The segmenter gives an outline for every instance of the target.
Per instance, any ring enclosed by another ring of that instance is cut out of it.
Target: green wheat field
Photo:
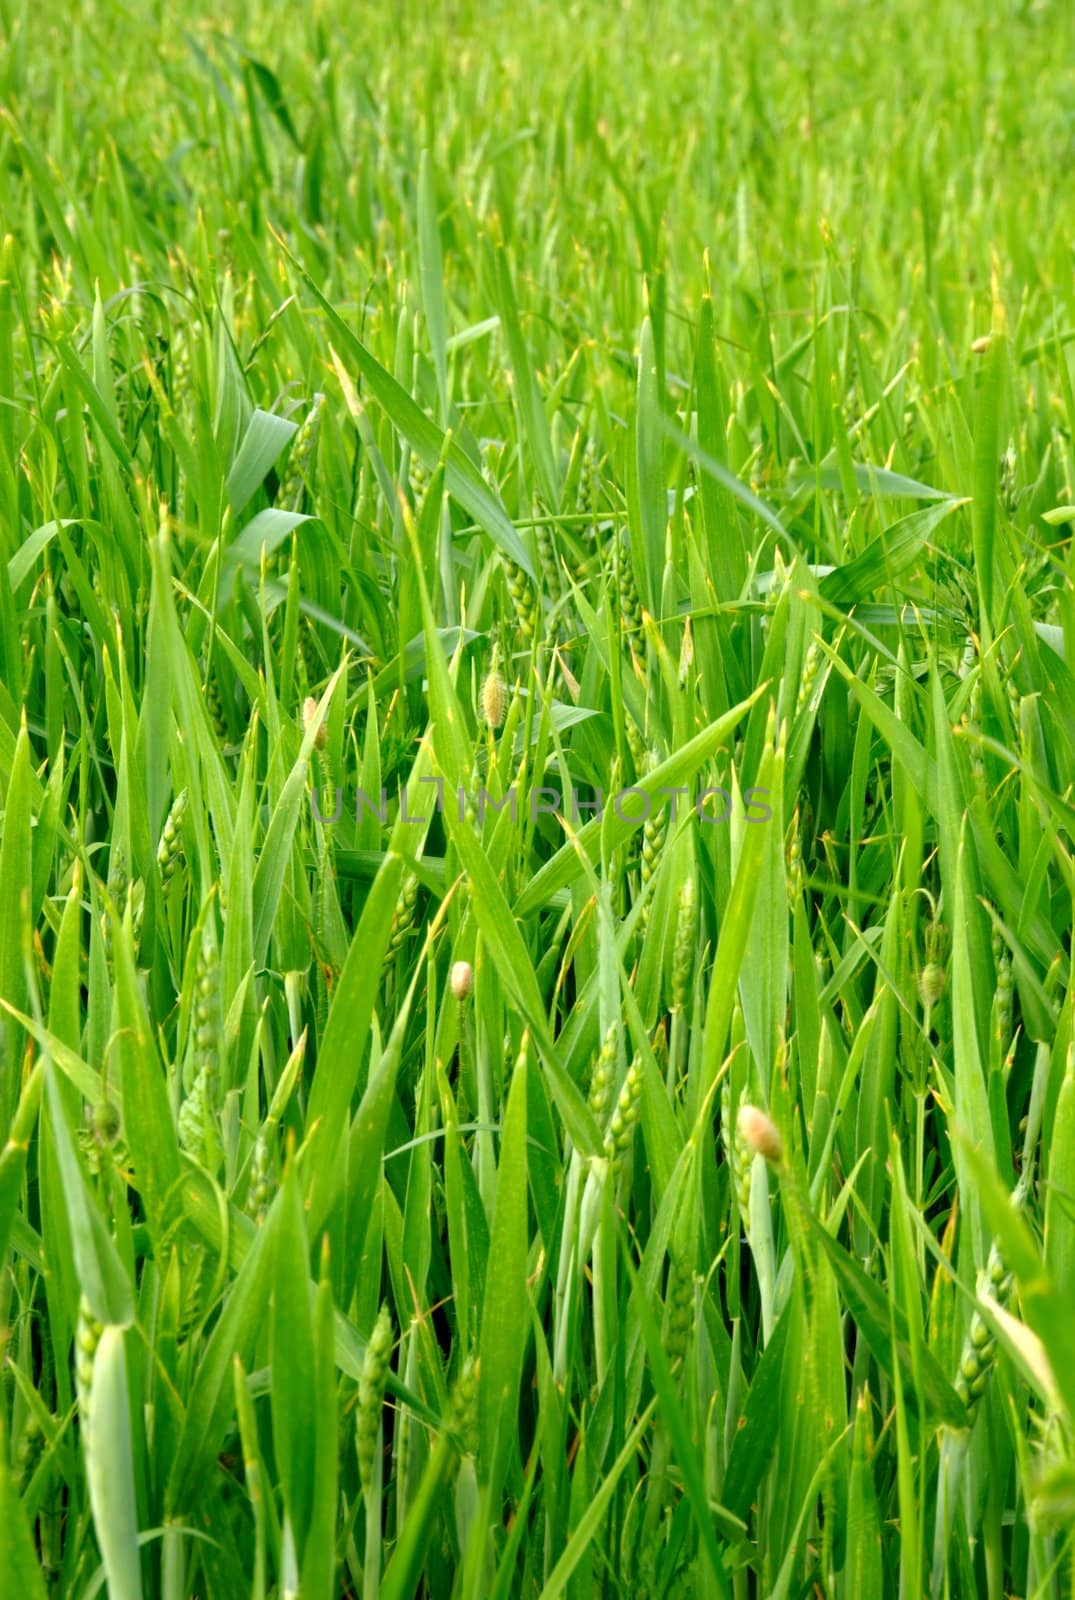
[[[444,4],[0,0],[0,1593],[29,1600],[1068,1600],[1075,1592],[1075,272],[1075,9],[1065,0],[613,0]]]

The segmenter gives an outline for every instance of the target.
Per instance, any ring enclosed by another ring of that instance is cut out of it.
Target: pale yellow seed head
[[[304,731],[309,731],[317,712],[317,700],[309,695],[304,701],[302,711],[302,716]],[[314,741],[315,747],[319,750],[324,748],[327,737],[327,729],[323,721],[316,733]]]
[[[775,1166],[781,1165],[783,1161],[783,1149],[781,1137],[775,1124],[765,1112],[751,1105],[742,1105],[738,1111],[737,1125],[740,1135],[754,1152],[763,1156],[766,1161]]]
[[[473,987],[473,970],[471,964],[466,961],[458,961],[452,965],[450,976],[450,983],[452,992],[457,1001],[464,1001],[470,994]]]
[[[501,727],[506,714],[508,697],[507,685],[502,675],[494,670],[487,675],[482,686],[481,695],[482,713],[485,721],[493,729]]]

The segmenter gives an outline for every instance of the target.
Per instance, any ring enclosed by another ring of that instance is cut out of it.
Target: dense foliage
[[[520,1599],[1069,1596],[1075,1583],[1075,976],[1073,972],[1075,317],[1069,178],[1075,159],[1075,10],[1065,4],[823,0],[364,7],[225,0],[195,17],[159,3],[0,4],[0,1588],[25,1597]]]

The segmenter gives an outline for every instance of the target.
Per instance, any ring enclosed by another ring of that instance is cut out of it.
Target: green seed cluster
[[[120,1116],[116,1105],[105,1097],[102,1097],[93,1110],[91,1117],[91,1126],[95,1138],[102,1144],[113,1145],[117,1141],[120,1130]]]
[[[802,856],[799,813],[797,808],[792,823],[790,841],[787,852],[786,875],[789,903],[793,909],[802,896],[804,881],[804,873]]]
[[[431,475],[422,458],[412,451],[408,463],[408,481],[414,506],[418,508],[423,501]]]
[[[636,1056],[629,1068],[619,1094],[605,1142],[605,1153],[614,1177],[621,1170],[631,1143],[635,1127],[639,1121],[642,1080],[641,1058]]]
[[[999,485],[1000,499],[1005,511],[1009,516],[1013,516],[1018,508],[1019,498],[1018,474],[1019,456],[1015,438],[1010,438],[1000,460]]]
[[[383,960],[383,966],[386,971],[395,960],[413,926],[419,886],[417,876],[408,870],[404,876],[391,920],[389,936]]]
[[[310,407],[294,439],[276,502],[279,507],[294,512],[301,511],[318,441],[321,414],[325,399],[323,394],[317,393],[314,397]]]
[[[194,1057],[196,1074],[204,1073],[211,1093],[215,1101],[219,1080],[220,1058],[220,1043],[222,1031],[219,954],[215,939],[206,935],[200,944],[196,984],[194,1042]]]
[[[119,910],[123,911],[125,902],[131,913],[132,933],[136,946],[140,937],[144,914],[144,885],[141,879],[131,879],[123,855],[118,853],[111,862],[107,886],[107,892]],[[100,919],[101,938],[106,951],[111,952],[112,938],[112,925],[110,913],[105,912]]]
[[[940,924],[935,920],[927,926],[925,939],[926,949],[926,961],[918,976],[919,997],[924,1009],[928,1010],[939,1002],[946,986],[946,972],[939,959],[944,931]]]
[[[616,591],[622,626],[627,635],[635,635],[643,630],[643,609],[636,581],[629,539],[626,530],[621,530],[614,548],[615,576]]]
[[[36,1411],[29,1410],[15,1452],[15,1467],[19,1486],[22,1490],[29,1482],[44,1451],[46,1441],[43,1427]]]
[[[546,591],[553,602],[560,598],[563,592],[562,579],[552,528],[549,523],[541,521],[536,528],[536,539],[540,564]]]
[[[386,1305],[382,1305],[367,1346],[359,1384],[356,1426],[356,1444],[361,1485],[365,1492],[369,1491],[381,1420],[381,1415],[393,1341],[393,1332],[390,1314]]]
[[[212,1168],[217,1164],[216,1117],[220,1096],[220,1043],[222,1031],[220,992],[219,957],[215,940],[207,933],[199,946],[193,1025],[193,1047],[189,1069],[192,1080],[190,1089],[179,1110],[178,1131],[181,1146],[198,1161]]]
[[[206,704],[215,735],[220,743],[226,743],[229,737],[229,730],[223,702],[221,696],[216,673],[207,669],[205,675]]]
[[[109,894],[115,902],[119,903],[126,893],[130,882],[130,878],[126,862],[121,852],[114,848],[110,855],[109,873],[107,881],[107,889]]]
[[[297,647],[305,688],[311,688],[320,681],[322,676],[313,624],[308,617],[304,617],[299,626],[297,638]]]
[[[251,1159],[251,1172],[245,1210],[260,1228],[263,1222],[275,1189],[271,1145],[263,1128],[258,1134]]]
[[[103,1095],[90,1113],[87,1124],[80,1126],[78,1133],[79,1145],[90,1169],[95,1175],[105,1170],[110,1160],[122,1165],[127,1159],[126,1147],[120,1137],[121,1124],[117,1107]]]
[[[668,832],[668,810],[664,805],[651,806],[642,826],[640,854],[640,889],[644,893],[657,871]],[[651,913],[652,899],[648,899],[641,912],[641,923],[645,927]],[[646,771],[652,771],[658,763],[656,752],[650,752],[646,762]]]
[[[617,1024],[611,1024],[606,1033],[593,1069],[588,1096],[589,1107],[599,1125],[603,1125],[610,1104],[615,1075],[617,1052]]]
[[[80,1297],[75,1337],[75,1367],[76,1389],[84,1448],[89,1449],[92,1435],[92,1385],[94,1358],[104,1330],[102,1325],[93,1315],[87,1298],[83,1293]]]
[[[669,1268],[666,1309],[665,1346],[669,1364],[674,1369],[686,1355],[689,1338],[695,1322],[695,1288],[693,1274],[686,1258],[674,1257]]]
[[[803,665],[796,705],[796,718],[800,715],[806,707],[814,690],[821,662],[821,649],[816,639],[812,639],[807,649]]]
[[[508,557],[503,557],[503,564],[509,596],[519,629],[524,639],[529,641],[534,638],[536,623],[536,604],[531,584],[525,572]]]
[[[131,925],[134,942],[137,947],[140,940],[144,921],[145,903],[145,886],[142,878],[137,878],[130,886],[128,892],[128,904],[131,914]]]
[[[450,1409],[451,1428],[459,1441],[463,1455],[476,1455],[478,1448],[478,1365],[476,1358],[468,1354],[463,1363],[459,1378],[452,1393]]]
[[[918,976],[918,985],[919,995],[923,1008],[927,1009],[937,1004],[944,992],[946,981],[945,969],[938,962],[926,962]]]
[[[1014,989],[1012,962],[1007,946],[1002,946],[996,960],[996,985],[992,1009],[992,1026],[998,1044],[1001,1060],[1006,1056],[1012,1040]]]
[[[580,467],[578,499],[580,510],[587,512],[591,519],[588,530],[590,540],[597,539],[597,511],[602,487],[601,476],[602,460],[595,440],[591,438],[587,440]]]
[[[744,1231],[748,1231],[750,1208],[750,1196],[751,1176],[754,1154],[732,1117],[730,1080],[725,1076],[721,1090],[721,1128],[726,1156],[730,1166],[737,1207]]]
[[[162,886],[167,886],[173,877],[182,855],[182,823],[189,801],[188,789],[184,788],[175,798],[167,816],[157,849],[157,860]]]
[[[629,714],[624,717],[624,727],[627,745],[637,774],[641,775],[647,769],[648,749],[643,734]]]
[[[652,1049],[656,1066],[661,1076],[665,1077],[668,1064],[669,1049],[666,1019],[662,1018],[652,1038]]]
[[[988,1379],[996,1358],[996,1338],[979,1312],[975,1309],[962,1349],[954,1386],[972,1418],[988,1384]],[[1014,1280],[994,1240],[985,1268],[979,1275],[979,1293],[988,1292],[1000,1305],[1006,1305],[1013,1291]]]
[[[201,323],[191,322],[178,340],[172,365],[171,400],[175,414],[183,414],[194,396],[194,357],[202,336]]]
[[[697,895],[693,877],[688,877],[681,886],[678,897],[678,912],[673,953],[671,991],[671,1010],[682,1011],[686,1005],[693,968],[698,927],[698,910]]]
[[[203,1165],[208,1162],[207,1141],[209,1111],[206,1075],[200,1071],[196,1076],[190,1091],[183,1100],[178,1113],[177,1124],[180,1146]]]

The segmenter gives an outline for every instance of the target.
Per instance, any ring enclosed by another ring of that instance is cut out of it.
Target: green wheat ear
[[[382,1305],[367,1345],[359,1383],[356,1419],[356,1445],[361,1485],[366,1493],[370,1489],[374,1460],[381,1424],[381,1417],[393,1340],[392,1321],[387,1307]]]
[[[414,873],[407,871],[403,878],[399,894],[392,914],[389,936],[382,964],[384,971],[389,970],[413,929],[420,881]]]
[[[589,1107],[598,1125],[602,1126],[607,1115],[615,1079],[618,1048],[618,1024],[612,1023],[607,1030],[592,1071],[588,1095]]]
[[[74,1338],[76,1389],[80,1422],[85,1449],[91,1448],[92,1432],[92,1385],[94,1358],[103,1330],[103,1325],[93,1315],[87,1298],[84,1294],[79,1298],[78,1317]]]
[[[605,1140],[604,1150],[613,1178],[620,1172],[631,1145],[634,1131],[639,1121],[643,1079],[640,1058],[636,1056],[630,1065],[619,1093]]]
[[[320,431],[321,414],[326,397],[319,393],[314,398],[293,441],[286,468],[277,497],[277,504],[289,511],[300,511],[306,498]]]
[[[532,641],[535,632],[536,606],[532,587],[523,569],[509,558],[504,558],[502,562],[510,601],[515,615],[518,628],[525,641]]]
[[[162,885],[167,886],[174,876],[182,855],[182,823],[189,804],[189,792],[185,787],[176,797],[167,815],[161,835],[156,857]]]
[[[677,900],[677,915],[672,967],[671,990],[671,1007],[673,1011],[682,1011],[687,1003],[690,983],[694,968],[695,952],[699,918],[696,886],[693,877],[688,877],[680,888]]]

